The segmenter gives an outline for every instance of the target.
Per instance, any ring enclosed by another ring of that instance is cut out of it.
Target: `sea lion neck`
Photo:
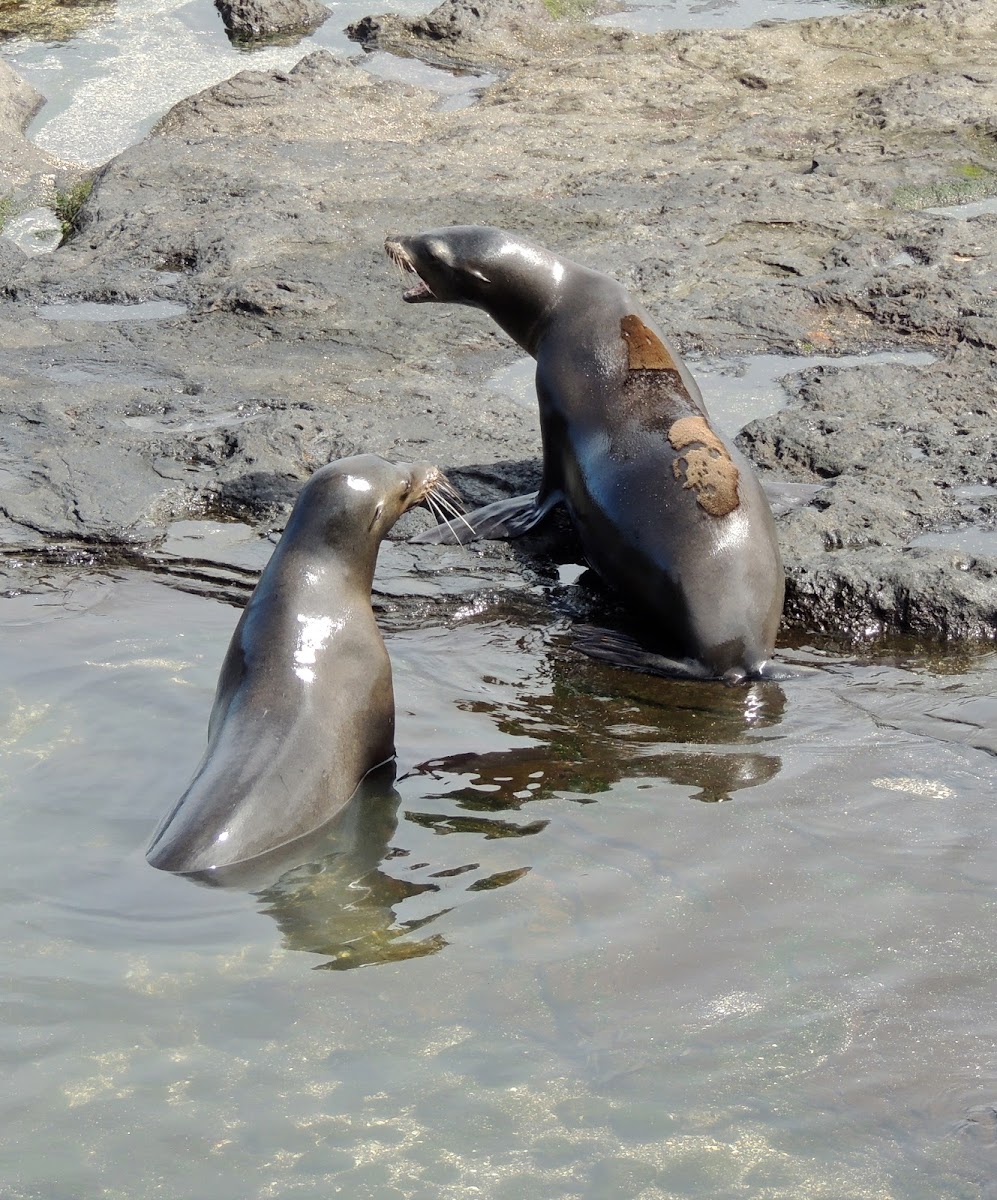
[[[332,579],[340,592],[350,591],[369,599],[377,564],[379,541],[367,537],[366,529],[344,522],[329,525],[315,521],[311,526],[307,518],[288,524],[288,531],[294,536],[273,555],[273,560],[282,560],[285,578],[294,580],[296,590],[305,593],[314,591],[320,593],[329,588]]]
[[[534,357],[549,323],[549,318],[561,303],[566,277],[573,266],[546,250],[505,234],[499,245],[495,247],[488,263],[489,286],[483,290],[478,303],[516,343]]]

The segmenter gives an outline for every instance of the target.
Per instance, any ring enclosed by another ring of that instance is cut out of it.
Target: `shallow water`
[[[990,528],[980,528],[970,525],[949,531],[937,531],[920,535],[911,542],[911,546],[938,549],[950,549],[968,556],[992,557],[997,556],[997,530]]]
[[[24,211],[6,222],[3,227],[3,237],[11,241],[27,254],[51,253],[61,244],[63,236],[62,222],[50,208],[36,207]]]
[[[638,32],[655,32],[671,28],[720,28],[743,27],[761,21],[794,20],[838,14],[855,10],[856,5],[848,0],[652,0],[646,3],[634,0],[624,4],[621,12],[594,19],[595,24],[625,27]]]
[[[997,197],[990,197],[983,200],[942,207],[931,207],[924,210],[929,213],[948,217],[959,220],[969,220],[982,215],[997,214]]]
[[[162,300],[128,304],[89,301],[43,305],[37,307],[36,314],[39,318],[55,321],[72,321],[106,323],[111,322],[142,321],[172,319],[187,314],[187,305]]]
[[[300,1196],[491,1198],[855,1197],[960,1200],[995,1194],[997,1055],[994,810],[997,656],[908,651],[847,659],[825,649],[802,655],[823,670],[800,681],[738,689],[647,679],[573,657],[535,588],[493,599],[475,593],[445,622],[430,595],[418,621],[384,601],[397,698],[399,777],[335,854],[256,897],[240,890],[205,888],[151,870],[141,855],[156,820],[181,791],[200,753],[218,666],[238,614],[234,608],[129,574],[60,577],[58,592],[0,599],[4,662],[0,748],[0,952],[7,981],[1,1036],[0,1158],[5,1197]],[[378,591],[399,590],[408,550],[388,546]]]

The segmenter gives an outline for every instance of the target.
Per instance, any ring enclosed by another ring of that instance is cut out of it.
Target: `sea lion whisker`
[[[389,240],[385,242],[385,250],[389,258],[403,273],[416,273],[415,268],[410,259],[402,248]]]
[[[435,498],[442,510],[447,511],[451,514],[453,520],[458,520],[466,526],[470,532],[474,532],[474,528],[467,520],[462,510],[455,505],[451,499],[438,491],[434,493]],[[446,518],[446,522],[449,526],[452,518]]]
[[[444,476],[440,480],[436,489],[445,494],[463,510],[463,498],[454,485]]]
[[[430,509],[438,524],[444,524],[450,530],[454,529],[454,523],[437,496],[434,500],[433,504],[430,505]]]
[[[431,513],[438,523],[445,519],[442,514],[442,510],[439,506],[438,499],[432,492],[428,492],[423,498],[424,505]]]
[[[440,505],[438,496],[433,496],[430,492],[424,499],[425,504],[433,516],[438,525],[445,524],[451,528],[451,520]]]
[[[433,479],[426,484],[426,491],[439,495],[445,495],[463,512],[464,506],[463,497],[444,473],[438,472]]]

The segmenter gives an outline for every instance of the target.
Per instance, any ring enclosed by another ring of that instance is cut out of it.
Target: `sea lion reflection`
[[[316,969],[339,970],[430,955],[448,944],[440,934],[420,938],[411,936],[446,912],[446,908],[414,921],[397,920],[396,909],[403,901],[420,894],[439,891],[439,885],[425,881],[398,879],[381,866],[405,853],[389,849],[397,828],[400,795],[394,787],[394,763],[377,772],[327,826],[281,851],[235,867],[192,875],[193,880],[209,886],[236,887],[256,895],[262,911],[278,924],[286,949],[309,952],[325,959]]]

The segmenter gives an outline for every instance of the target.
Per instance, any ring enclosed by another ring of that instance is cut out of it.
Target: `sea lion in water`
[[[483,308],[535,361],[543,450],[543,474],[540,492],[492,504],[467,515],[468,529],[442,525],[417,540],[447,542],[516,536],[532,528],[558,504],[565,504],[589,564],[648,623],[656,652],[618,632],[585,629],[576,645],[588,654],[652,673],[728,681],[786,676],[770,662],[783,603],[784,577],[769,503],[744,457],[712,427],[696,383],[650,315],[618,282],[511,234],[493,227],[460,226],[385,240],[387,256],[420,281],[402,297],[410,303],[449,302]]]
[[[207,749],[187,789],[155,833],[146,856],[154,867],[178,873],[213,871],[265,855],[320,828],[347,804],[365,776],[394,756],[394,704],[390,661],[371,609],[371,589],[380,542],[404,511],[421,502],[451,510],[452,489],[436,466],[391,463],[373,454],[338,460],[318,470],[303,487],[282,536],[240,618],[222,666],[209,723]]]

